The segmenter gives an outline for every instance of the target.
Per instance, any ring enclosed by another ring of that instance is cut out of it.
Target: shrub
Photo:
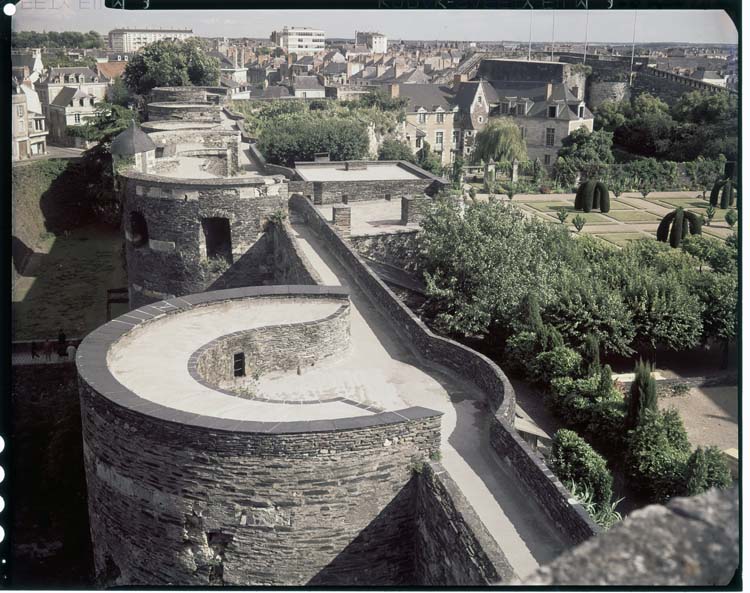
[[[528,370],[531,377],[534,381],[543,384],[548,384],[553,378],[574,375],[578,373],[581,363],[581,356],[574,350],[565,346],[556,346],[552,350],[541,353],[537,355],[529,366]]]
[[[562,208],[557,212],[557,216],[560,221],[563,225],[568,217],[568,211],[566,208]]]
[[[657,229],[657,240],[663,242],[669,241],[670,245],[675,248],[680,246],[682,239],[689,235],[700,235],[702,232],[702,220],[697,214],[683,209],[680,207],[674,211],[666,215],[660,223]]]
[[[683,476],[687,459],[690,453],[690,445],[682,422],[677,412],[673,410],[658,412],[647,410],[642,422],[629,434],[627,440],[626,471],[633,487],[648,495],[655,502],[662,502],[682,492],[683,488]]]
[[[607,530],[622,519],[621,514],[615,510],[617,506],[623,499],[606,503],[598,503],[594,500],[592,491],[585,484],[579,487],[574,480],[568,480],[563,483],[569,491],[572,497],[576,499],[584,508],[591,517],[602,529]]]
[[[613,390],[612,371],[610,365],[606,364],[603,368],[600,369],[599,378],[597,388],[597,396],[603,399],[608,399],[612,394]]]
[[[630,390],[630,394],[627,402],[628,406],[626,422],[626,428],[632,429],[638,426],[643,420],[647,410],[655,412],[657,408],[656,384],[652,374],[653,368],[650,363],[639,360],[635,368],[635,377]]]
[[[560,429],[553,436],[550,462],[553,470],[561,481],[574,481],[578,484],[588,486],[591,490],[593,498],[596,503],[603,504],[610,503],[612,496],[612,475],[606,465],[606,461],[583,439],[573,431]]]
[[[684,489],[682,494],[686,496],[693,496],[704,492],[713,487],[726,488],[732,484],[731,474],[720,450],[715,447],[702,448],[698,447],[686,461],[684,475]]]
[[[529,361],[533,360],[538,352],[538,340],[536,332],[526,331],[522,331],[510,337],[506,343],[503,364],[503,365],[513,372],[525,374],[526,366]]]
[[[602,213],[606,213],[610,211],[610,202],[609,191],[607,187],[604,183],[599,181],[595,184],[594,207],[598,207]]]
[[[574,217],[572,221],[574,226],[577,230],[579,232],[581,232],[582,228],[584,227],[586,222],[585,219],[578,214]]]
[[[725,215],[725,220],[730,227],[731,228],[733,228],[736,223],[737,223],[738,217],[736,210],[729,210]]]
[[[709,200],[710,204],[714,207],[718,205],[722,209],[726,209],[734,204],[735,195],[732,180],[728,178],[720,178],[715,183],[712,189]]]
[[[587,372],[589,376],[599,373],[600,367],[600,353],[599,340],[597,336],[593,334],[587,334],[584,344],[583,351],[583,359],[587,366]]]

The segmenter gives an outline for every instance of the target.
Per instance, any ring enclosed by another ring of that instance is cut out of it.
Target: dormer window
[[[583,118],[584,116],[584,112],[585,108],[583,104],[582,104],[578,106],[578,116],[579,118]]]
[[[555,105],[551,105],[553,106],[548,106],[548,118],[556,118],[557,116],[557,106]]]

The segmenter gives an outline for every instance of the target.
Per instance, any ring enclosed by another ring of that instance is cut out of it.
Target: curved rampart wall
[[[133,328],[134,319],[122,317],[96,330],[85,339],[77,353],[88,499],[96,574],[100,585],[203,586],[214,584],[254,586],[277,585],[412,585],[415,538],[413,463],[440,449],[440,413],[422,408],[342,419],[299,422],[265,422],[228,420],[185,413],[143,400],[113,379],[105,360],[110,346]],[[172,314],[231,298],[271,298],[275,295],[317,298],[346,293],[338,287],[281,286],[246,288],[193,295],[141,307],[145,325],[148,317]]]
[[[298,195],[290,197],[290,210],[303,219],[323,238],[328,246],[374,303],[379,306],[404,337],[422,356],[443,366],[474,384],[485,393],[492,415],[490,425],[490,443],[501,459],[505,460],[518,478],[527,488],[530,495],[536,498],[549,517],[572,542],[581,542],[600,531],[579,503],[570,503],[571,495],[547,467],[541,458],[518,434],[513,427],[515,416],[515,395],[512,386],[500,368],[487,357],[457,342],[436,335],[399,300],[396,296],[370,269],[365,262],[311,203],[308,199]]]
[[[183,120],[213,122],[221,122],[220,107],[213,103],[184,103],[154,102],[147,105],[148,118],[155,120]]]
[[[127,266],[131,306],[136,307],[155,300],[204,291],[221,279],[231,286],[232,274],[240,276],[241,285],[261,284],[273,277],[273,255],[269,247],[270,241],[264,234],[269,218],[276,213],[286,213],[288,197],[287,184],[275,178],[224,178],[184,180],[125,171],[120,177],[123,196],[123,223],[125,227]],[[215,265],[206,259],[202,218],[228,218],[230,227],[233,261],[230,268]],[[149,243],[137,247],[128,227],[132,212],[139,212],[145,219],[148,227]]]
[[[302,370],[328,358],[347,351],[350,344],[350,305],[345,301],[334,313],[325,318],[313,321],[262,327],[233,333],[211,341],[202,347],[191,356],[191,364],[195,364],[197,373],[205,383],[225,388],[248,384],[247,378],[258,378],[269,372]],[[246,378],[235,378],[233,371],[233,356],[240,352],[244,354]]]

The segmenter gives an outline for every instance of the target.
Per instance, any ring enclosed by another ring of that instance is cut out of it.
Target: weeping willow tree
[[[527,160],[527,153],[525,141],[518,126],[510,120],[505,118],[494,120],[483,130],[476,135],[475,147],[472,159],[476,164],[481,160],[487,162],[491,159],[495,161],[512,161],[516,159],[523,161]]]

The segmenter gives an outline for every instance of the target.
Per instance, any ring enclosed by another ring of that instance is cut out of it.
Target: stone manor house
[[[545,166],[552,166],[562,145],[562,139],[578,128],[584,127],[593,132],[593,114],[585,104],[583,83],[572,85],[567,80],[540,82],[532,76],[530,80],[488,80],[483,77],[469,82],[466,75],[455,75],[453,85],[419,84],[391,85],[391,96],[407,98],[406,116],[401,135],[416,153],[427,141],[432,150],[440,154],[443,166],[451,164],[458,155],[466,156],[471,153],[475,135],[487,126],[491,118],[508,117],[517,124],[526,142],[529,160],[539,159]]]

